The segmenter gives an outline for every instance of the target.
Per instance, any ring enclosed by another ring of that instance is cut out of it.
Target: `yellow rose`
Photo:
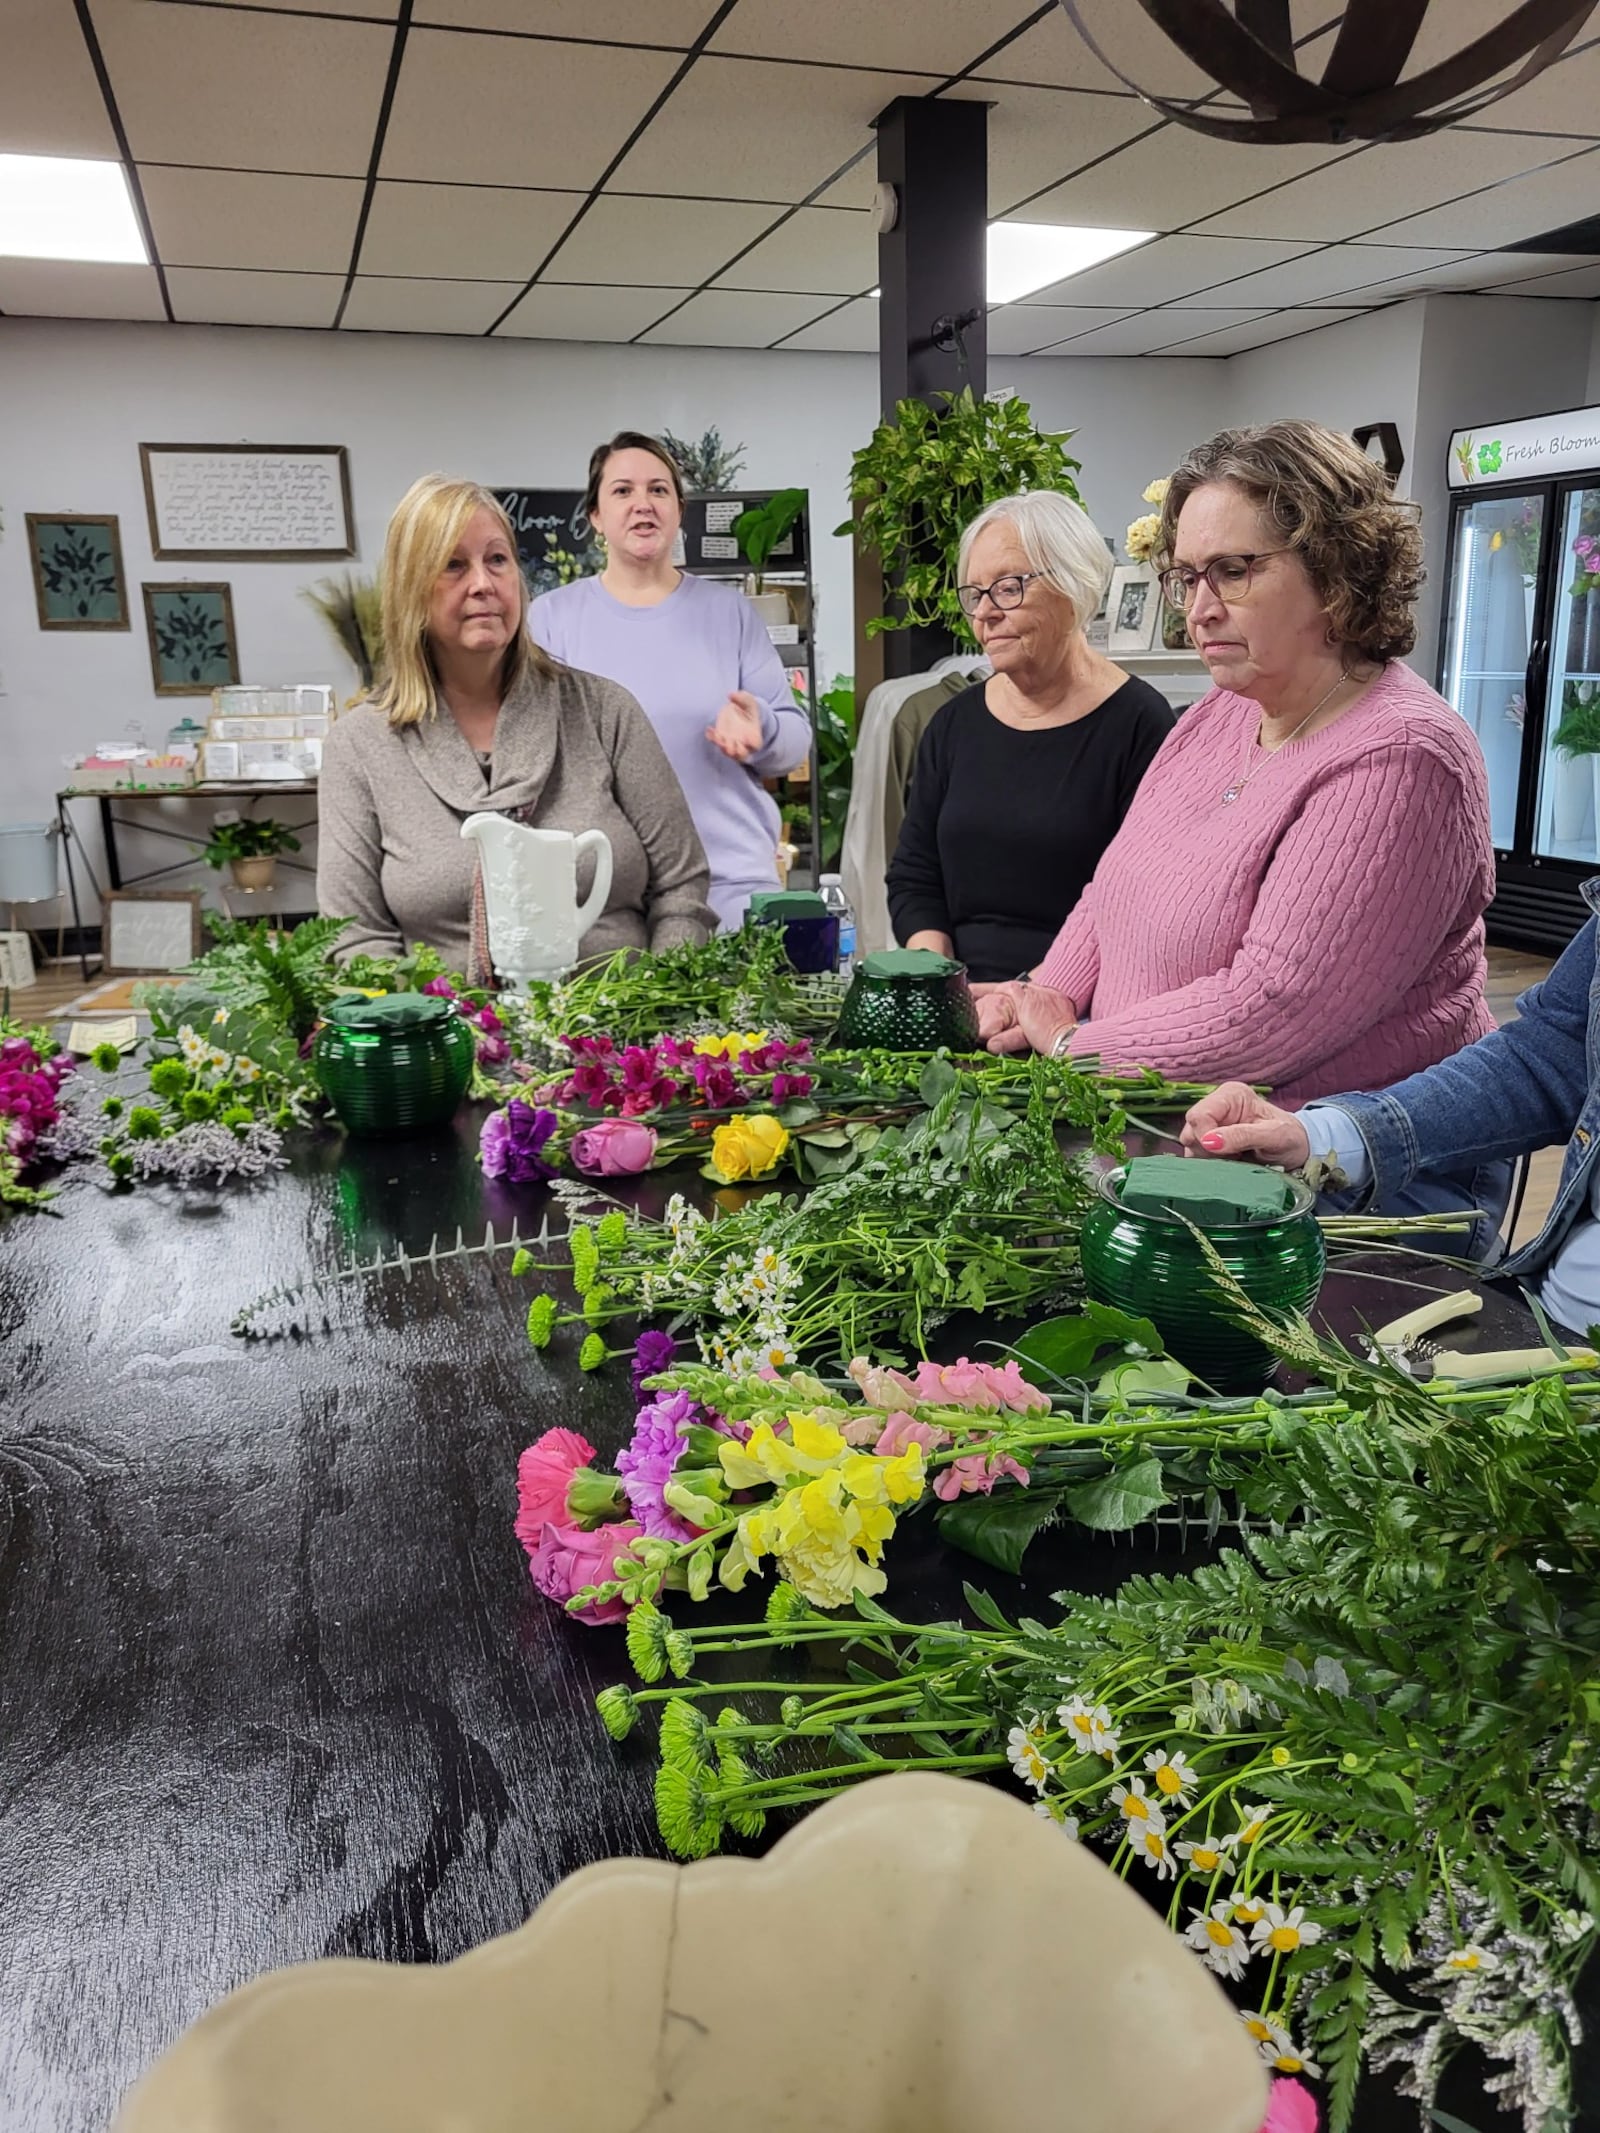
[[[763,1177],[773,1171],[789,1145],[790,1135],[775,1117],[763,1114],[751,1116],[741,1114],[715,1129],[712,1139],[712,1160],[718,1172],[728,1180]]]
[[[1142,492],[1142,500],[1157,506],[1161,505],[1164,501],[1170,486],[1170,477],[1163,477],[1151,482]]]

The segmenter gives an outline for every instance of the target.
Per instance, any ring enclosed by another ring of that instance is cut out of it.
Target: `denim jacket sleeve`
[[[1421,1176],[1458,1171],[1570,1139],[1589,1089],[1588,1029],[1596,960],[1596,922],[1592,918],[1568,947],[1548,977],[1518,1001],[1519,1017],[1449,1058],[1378,1093],[1340,1095],[1327,1099],[1354,1119],[1367,1150],[1371,1173],[1363,1205],[1383,1200]]]

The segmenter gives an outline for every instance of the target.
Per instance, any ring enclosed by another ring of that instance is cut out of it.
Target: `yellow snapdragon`
[[[902,1454],[881,1458],[852,1449],[838,1430],[813,1415],[794,1413],[787,1418],[788,1436],[779,1435],[769,1423],[759,1423],[744,1443],[729,1441],[718,1448],[725,1481],[733,1488],[772,1486],[778,1493],[741,1517],[720,1567],[721,1583],[736,1591],[765,1556],[774,1556],[781,1574],[814,1605],[830,1609],[846,1604],[856,1592],[875,1594],[888,1583],[879,1565],[884,1545],[896,1528],[893,1506],[917,1501],[924,1489],[926,1476],[924,1447],[914,1443]]]

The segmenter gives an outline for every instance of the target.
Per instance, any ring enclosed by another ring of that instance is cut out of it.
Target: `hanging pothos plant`
[[[1028,405],[1016,396],[1000,401],[975,398],[970,387],[953,396],[939,395],[937,407],[912,398],[898,403],[894,420],[880,423],[868,445],[853,456],[850,497],[862,507],[858,522],[848,521],[836,530],[840,535],[857,532],[863,545],[879,554],[886,588],[898,594],[898,612],[869,619],[868,636],[915,625],[941,626],[960,643],[973,641],[955,594],[960,537],[966,526],[989,502],[1030,489],[1050,489],[1080,501],[1073,476],[1082,464],[1063,450],[1073,432],[1043,434],[1035,428]]]

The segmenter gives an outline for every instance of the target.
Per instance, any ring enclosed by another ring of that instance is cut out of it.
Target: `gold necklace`
[[[1342,672],[1340,677],[1282,743],[1224,789],[1221,796],[1223,805],[1230,805],[1237,801],[1252,778],[1279,753],[1300,736],[1337,692],[1351,677]]]

